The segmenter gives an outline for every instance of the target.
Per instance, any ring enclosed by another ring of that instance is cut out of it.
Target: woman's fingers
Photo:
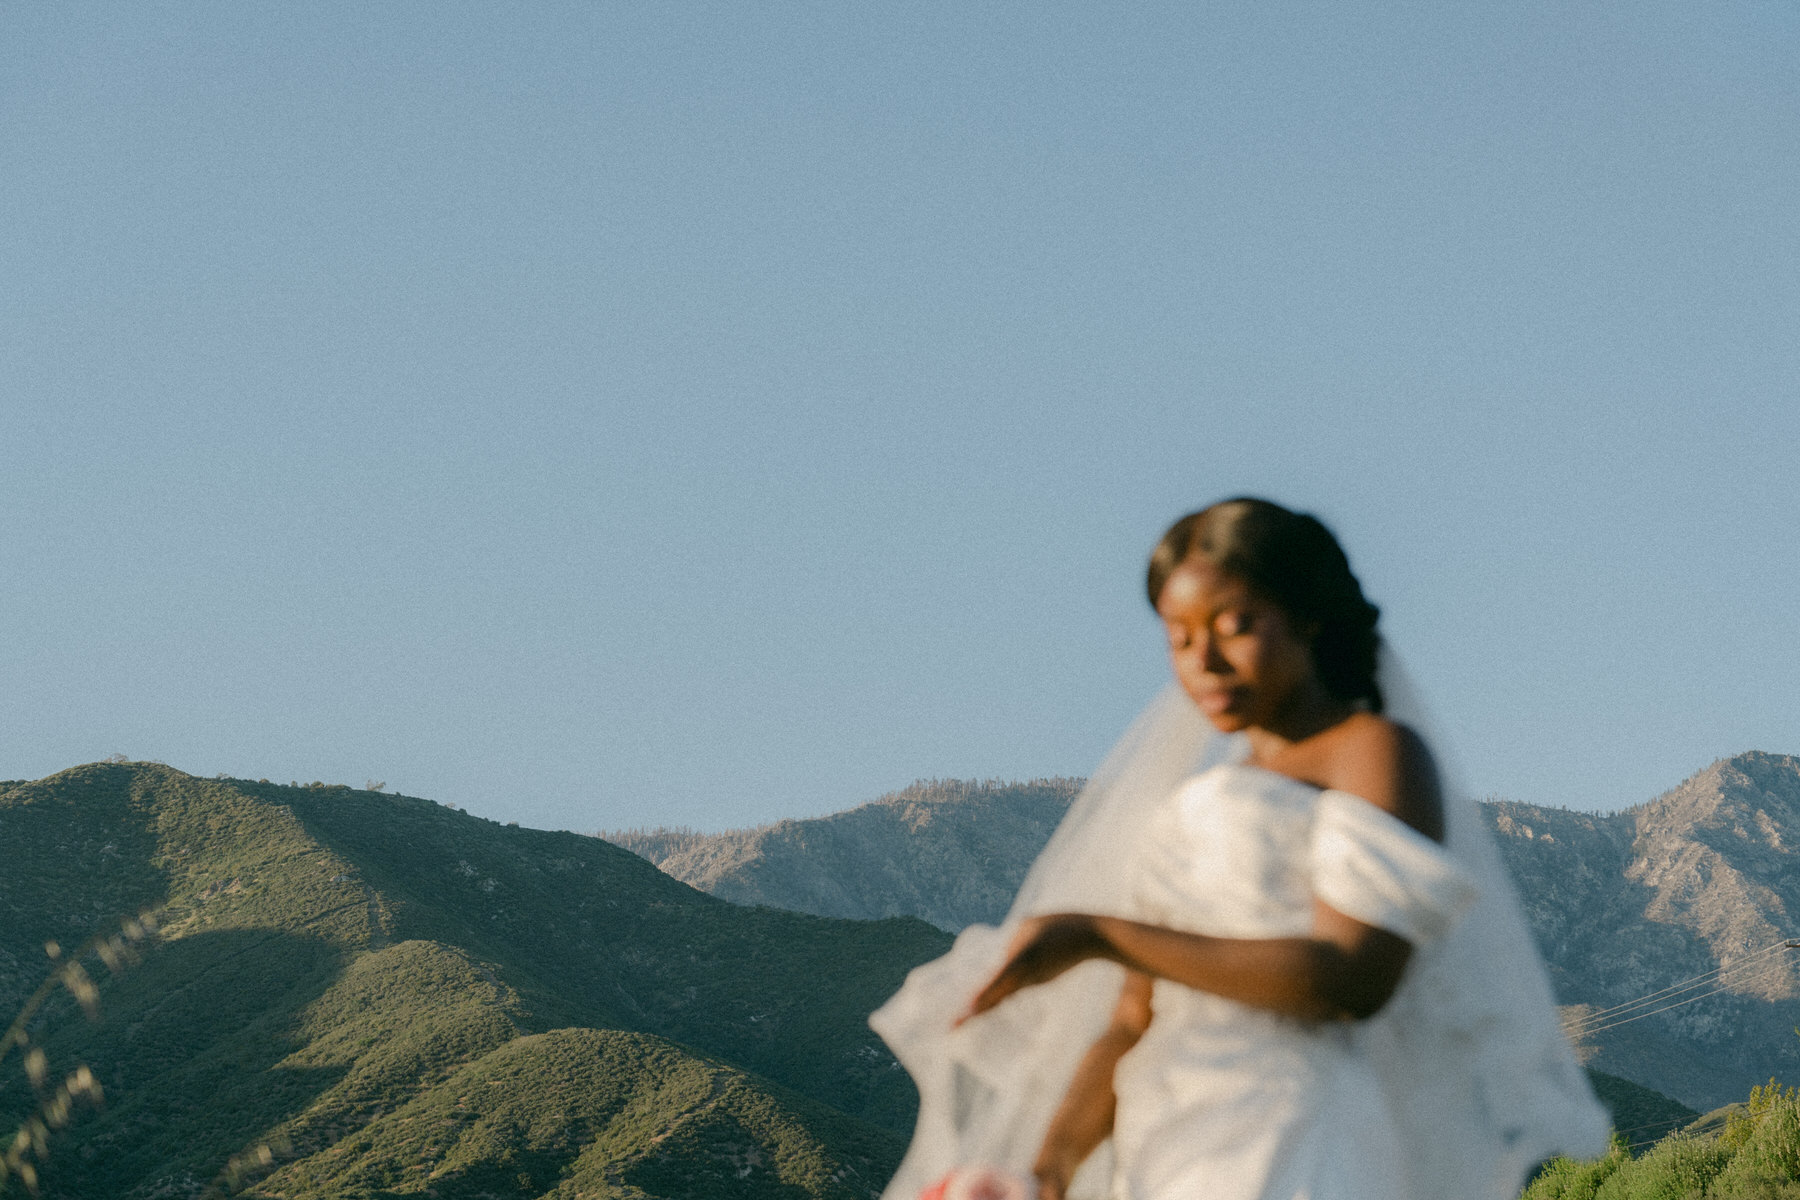
[[[1036,1200],[1064,1200],[1068,1182],[1066,1175],[1060,1170],[1053,1167],[1041,1165],[1034,1170],[1033,1177],[1037,1187]]]
[[[1092,918],[1079,914],[1063,914],[1054,916],[1030,918],[1023,922],[1012,944],[1006,961],[992,979],[976,994],[968,1010],[954,1021],[956,1026],[991,1009],[1022,988],[1049,981],[1086,958],[1097,956],[1100,950]]]
[[[955,1019],[954,1026],[959,1027],[966,1021],[991,1009],[1022,986],[1009,976],[1010,963],[976,994],[968,1009]]]
[[[1022,922],[1008,949],[1007,957],[993,977],[977,992],[968,1009],[954,1020],[953,1027],[959,1027],[968,1020],[989,1010],[1026,984],[1018,977],[1022,957],[1028,954],[1042,924],[1041,918],[1029,918]]]

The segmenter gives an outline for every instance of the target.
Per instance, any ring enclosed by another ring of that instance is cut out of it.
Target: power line
[[[1684,980],[1632,1000],[1584,1015],[1564,1024],[1565,1036],[1575,1037],[1603,1031],[1728,991],[1727,983],[1738,984],[1773,976],[1786,966],[1779,958],[1770,961],[1768,956],[1780,950],[1800,949],[1800,940],[1782,940],[1732,963]],[[1672,998],[1711,984],[1710,990],[1678,1000]],[[1640,1011],[1660,1000],[1672,1002]]]
[[[1732,988],[1725,986],[1722,981],[1720,986],[1712,990],[1646,1011],[1637,1013],[1602,1025],[1585,1027],[1581,1032],[1587,1034],[1602,1032],[1629,1023],[1723,993],[1731,992]],[[1780,971],[1765,970],[1752,976],[1758,981],[1768,978],[1774,978]],[[1779,968],[1783,964],[1773,963],[1768,966]],[[1749,982],[1749,980],[1741,979],[1736,982]]]
[[[1576,1026],[1600,1023],[1612,1017],[1671,995],[1692,990],[1725,975],[1738,975],[1753,967],[1762,965],[1758,961],[1781,949],[1800,947],[1800,942],[1782,941],[1767,946],[1745,957],[1625,1002],[1585,1014],[1570,1023]]]
[[[1571,1035],[1585,1035],[1604,1031],[1704,999],[1733,991],[1735,986],[1774,977],[1784,965],[1777,961],[1764,963],[1754,970],[1735,971],[1714,981],[1715,985],[1705,991],[1650,1008],[1619,1015],[1613,1020],[1592,1021],[1571,1028]]]
[[[1723,965],[1632,1000],[1590,1013],[1576,1019],[1574,1024],[1584,1024],[1602,1021],[1611,1016],[1645,1004],[1669,994],[1685,991],[1709,981],[1723,973],[1738,971],[1773,952],[1793,944],[1785,941],[1772,944],[1730,964]]]
[[[1652,1130],[1665,1129],[1671,1126],[1691,1123],[1696,1120],[1700,1119],[1699,1116],[1683,1116],[1666,1118],[1624,1129],[1615,1129],[1614,1132],[1623,1137]]]

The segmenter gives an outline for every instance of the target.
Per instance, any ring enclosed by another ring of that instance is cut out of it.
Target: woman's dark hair
[[[1181,518],[1167,531],[1151,555],[1147,575],[1147,593],[1154,608],[1172,571],[1195,556],[1238,578],[1301,624],[1317,627],[1311,646],[1315,669],[1327,690],[1340,699],[1365,701],[1372,712],[1382,712],[1383,700],[1376,678],[1379,609],[1366,599],[1335,536],[1316,518],[1262,499],[1243,497],[1226,500]]]

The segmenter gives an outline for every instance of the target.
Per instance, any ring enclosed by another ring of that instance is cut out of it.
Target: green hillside
[[[1701,1114],[1660,1093],[1625,1079],[1590,1069],[1587,1073],[1597,1097],[1610,1112],[1616,1135],[1634,1150],[1653,1144],[1674,1130],[1691,1126]]]
[[[341,788],[198,779],[157,764],[95,764],[0,792],[0,1012],[11,1013],[51,969],[44,943],[73,947],[141,909],[163,909],[161,934],[138,965],[101,982],[103,1020],[90,1024],[66,997],[44,1008],[32,1026],[53,1080],[85,1062],[105,1089],[106,1103],[50,1137],[41,1190],[48,1197],[185,1196],[236,1189],[253,1196],[847,1197],[872,1195],[897,1161],[915,1104],[910,1085],[864,1022],[910,967],[943,951],[949,938],[919,921],[850,922],[732,906],[672,880],[641,859],[594,838],[501,826],[415,798]],[[0,1137],[37,1107],[16,1051],[0,1065]]]

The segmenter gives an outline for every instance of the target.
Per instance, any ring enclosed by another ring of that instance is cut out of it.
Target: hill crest
[[[784,820],[751,829],[704,835],[687,829],[603,833],[598,836],[641,855],[672,876],[734,903],[771,906],[820,915],[869,919],[908,915],[953,932],[976,920],[994,920],[1005,910],[1030,864],[1020,847],[1041,847],[1081,788],[1081,779],[1047,778],[1024,782],[925,780],[852,809],[822,817]]]
[[[196,778],[159,764],[93,764],[0,790],[0,836],[11,856],[0,886],[0,1001],[15,1001],[45,973],[44,942],[77,945],[119,914],[157,907],[165,918],[160,940],[140,965],[100,984],[104,1022],[89,1026],[66,1003],[47,1008],[31,1033],[56,1072],[86,1061],[105,1084],[107,1106],[55,1141],[43,1177],[45,1197],[195,1195],[232,1177],[269,1197],[383,1196],[427,1181],[440,1197],[546,1193],[577,1177],[658,1196],[684,1176],[717,1180],[709,1196],[870,1196],[897,1160],[914,1102],[908,1083],[864,1021],[912,965],[942,952],[949,939],[920,921],[851,922],[731,906],[664,875],[639,857],[586,836],[509,827],[396,793]],[[629,1094],[660,1097],[648,1110],[583,1110],[581,1096],[609,1077]],[[23,1078],[0,1072],[0,1134],[36,1104]],[[503,1062],[531,1063],[463,1092],[468,1070]],[[429,1137],[394,1114],[442,1111]],[[666,1086],[671,1075],[716,1080],[699,1089]],[[584,1065],[567,1057],[576,1044],[603,1056]]]

